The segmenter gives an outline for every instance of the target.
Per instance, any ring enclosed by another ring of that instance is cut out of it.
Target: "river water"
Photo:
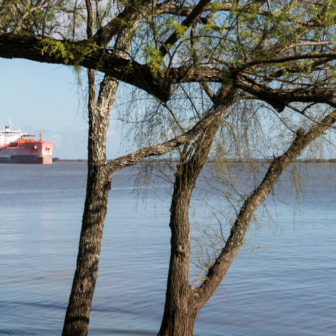
[[[270,202],[268,209],[279,225],[277,231],[266,226],[258,233],[258,244],[267,248],[241,252],[232,264],[221,286],[208,303],[201,310],[195,326],[195,335],[260,336],[300,335],[329,336],[336,334],[336,206],[335,178],[328,177],[328,189],[315,184],[314,193],[308,188],[306,196],[295,211],[283,203],[274,204]],[[60,335],[75,267],[85,192],[86,163],[56,163],[51,166],[27,165],[0,165],[0,335]],[[133,191],[135,170],[128,168],[117,173],[113,179],[102,245],[99,273],[90,322],[89,335],[156,335],[159,329],[163,311],[170,245],[169,216],[169,198],[164,192],[148,193],[144,204]],[[287,203],[296,203],[295,196],[287,196]],[[162,183],[162,190],[172,188]],[[194,217],[201,216],[199,207]]]

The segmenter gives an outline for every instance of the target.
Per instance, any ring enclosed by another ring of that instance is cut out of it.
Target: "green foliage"
[[[56,58],[62,58],[65,64],[73,64],[76,70],[80,70],[80,64],[87,55],[94,52],[99,51],[99,52],[103,51],[102,56],[104,53],[105,47],[100,47],[95,43],[87,43],[82,45],[65,42],[47,38],[45,39],[38,37],[40,39],[43,46],[42,51],[42,56],[45,52],[50,55],[55,55]]]
[[[164,60],[160,51],[156,49],[155,45],[146,45],[144,49],[144,54],[146,61],[146,62],[149,66],[153,75],[158,76],[156,75],[164,76],[164,71],[162,68],[163,63],[164,65]]]
[[[187,27],[184,26],[176,22],[173,18],[169,18],[166,23],[166,25],[174,31],[178,37],[179,38],[183,37],[187,30]]]
[[[48,53],[50,57],[53,53],[56,57],[56,58],[60,58],[64,59],[65,63],[66,64],[75,59],[74,51],[73,49],[73,45],[68,43],[51,39],[44,39],[40,38],[42,42],[43,46],[42,50],[42,54],[47,53]]]

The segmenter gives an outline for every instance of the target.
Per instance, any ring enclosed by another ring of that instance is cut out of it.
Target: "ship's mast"
[[[9,120],[8,125],[5,126],[5,131],[11,131],[11,127],[13,124],[11,122],[10,117]]]

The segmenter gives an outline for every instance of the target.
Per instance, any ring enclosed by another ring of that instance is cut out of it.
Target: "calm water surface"
[[[300,335],[329,336],[336,334],[336,229],[335,221],[336,179],[330,179],[330,189],[326,190],[317,186],[317,195],[308,192],[300,207],[301,215],[294,217],[293,211],[283,204],[269,205],[269,210],[276,218],[282,229],[275,235],[267,227],[261,231],[258,243],[269,246],[267,251],[242,252],[231,266],[220,288],[202,310],[195,325],[195,335],[260,336]],[[60,335],[75,267],[85,192],[86,163],[57,163],[51,166],[15,165],[0,165],[0,335]],[[99,273],[91,317],[89,335],[155,335],[159,329],[163,311],[170,245],[169,216],[169,198],[163,193],[161,203],[149,192],[146,204],[137,201],[136,195],[132,193],[134,169],[126,169],[116,174],[113,181],[103,239]],[[288,196],[287,201],[295,203],[294,196]]]

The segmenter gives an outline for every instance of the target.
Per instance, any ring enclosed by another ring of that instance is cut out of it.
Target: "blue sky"
[[[63,66],[46,64],[18,59],[12,60],[0,59],[1,78],[0,87],[1,96],[0,115],[0,129],[4,128],[10,117],[13,124],[12,129],[33,134],[43,133],[43,141],[54,141],[54,157],[70,159],[85,159],[87,155],[87,123],[84,117],[83,100],[80,105],[75,76],[71,68]],[[107,149],[107,158],[111,159],[122,154],[120,148],[120,134],[118,125],[112,118],[108,132]]]

